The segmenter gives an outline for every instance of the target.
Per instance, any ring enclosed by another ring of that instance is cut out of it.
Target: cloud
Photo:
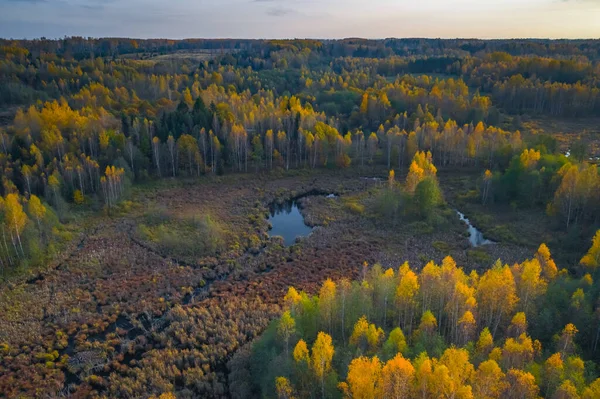
[[[281,17],[293,14],[297,14],[297,11],[289,8],[279,7],[272,7],[267,10],[267,15],[275,17]]]

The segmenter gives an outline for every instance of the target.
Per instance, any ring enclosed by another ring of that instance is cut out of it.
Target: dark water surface
[[[284,238],[284,242],[286,246],[293,245],[297,237],[307,236],[312,232],[313,228],[306,225],[304,221],[304,218],[301,213],[296,200],[291,201],[287,201],[282,204],[275,204],[271,206],[270,215],[268,219],[272,226],[272,228],[269,232],[269,236],[280,236]]]
[[[268,219],[272,227],[269,232],[269,236],[279,236],[283,237],[285,246],[293,245],[298,237],[308,236],[312,232],[313,227],[307,226],[298,206],[298,201],[302,198],[313,196],[324,196],[331,199],[337,198],[337,194],[310,193],[294,199],[286,201],[282,204],[273,203],[270,207],[270,215]]]

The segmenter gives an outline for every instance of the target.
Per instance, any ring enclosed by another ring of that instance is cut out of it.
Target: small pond
[[[283,237],[285,246],[289,246],[293,245],[298,237],[308,236],[312,232],[313,228],[305,224],[304,218],[300,211],[298,204],[299,200],[310,196],[321,195],[331,199],[337,198],[337,194],[314,194],[310,193],[284,202],[283,204],[274,203],[270,205],[270,215],[268,219],[272,227],[269,231],[269,236],[279,236]]]
[[[471,224],[468,218],[466,218],[464,214],[457,210],[455,210],[461,221],[467,224],[469,234],[469,238],[470,244],[474,247],[478,247],[478,246],[494,244],[494,242],[484,237],[482,232],[480,231]]]

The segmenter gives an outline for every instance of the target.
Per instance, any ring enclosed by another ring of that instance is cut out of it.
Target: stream
[[[468,218],[466,218],[464,214],[457,210],[455,210],[461,221],[463,221],[467,226],[469,234],[469,241],[472,246],[475,247],[486,245],[494,244],[494,242],[484,237],[483,233],[473,226],[470,222]]]

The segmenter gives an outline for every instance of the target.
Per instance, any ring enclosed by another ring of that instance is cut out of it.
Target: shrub
[[[497,241],[517,243],[520,241],[513,232],[505,225],[498,225],[493,228],[489,231],[489,235]]]
[[[487,264],[491,263],[491,259],[489,255],[485,250],[481,249],[472,249],[467,251],[467,254],[470,259],[479,264]]]
[[[445,242],[441,241],[436,241],[432,243],[432,246],[439,251],[444,253],[448,253],[449,252],[451,248],[449,244]]]
[[[365,210],[365,206],[357,202],[357,200],[346,199],[344,202],[345,207],[351,212],[357,214],[363,214]]]

